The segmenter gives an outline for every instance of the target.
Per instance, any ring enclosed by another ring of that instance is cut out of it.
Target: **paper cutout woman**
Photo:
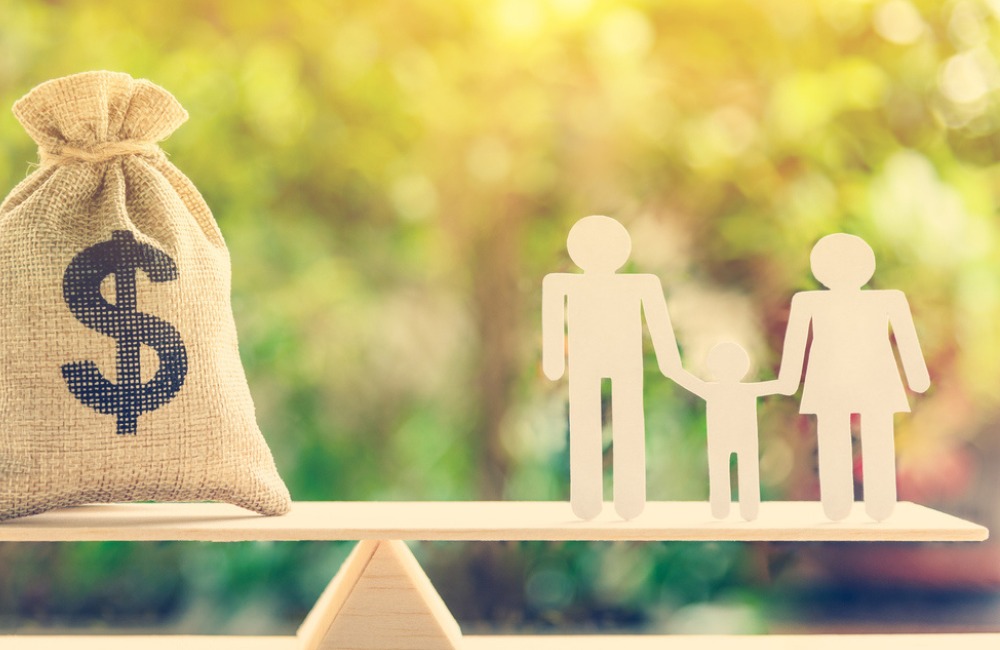
[[[923,393],[931,384],[906,298],[901,291],[862,289],[875,272],[875,258],[871,247],[861,238],[845,234],[832,234],[821,239],[814,247],[810,258],[812,273],[828,290],[798,292],[792,300],[778,381],[781,393],[791,394],[797,389],[805,356],[808,335],[811,325],[812,339],[799,413],[816,415],[820,488],[824,511],[831,520],[844,519],[850,512],[853,502],[851,415],[859,413],[865,509],[869,516],[879,521],[890,517],[896,502],[893,413],[910,411],[889,338],[891,326],[907,382],[912,390]]]
[[[567,246],[570,257],[584,273],[553,273],[544,277],[542,303],[543,371],[550,380],[560,379],[565,371],[568,339],[569,377],[571,505],[575,515],[588,520],[598,515],[603,507],[601,381],[606,377],[611,379],[612,405],[614,502],[616,512],[625,519],[635,518],[644,510],[646,495],[645,434],[643,399],[642,313],[646,320],[661,371],[670,378],[681,372],[680,358],[659,278],[651,274],[617,274],[617,270],[626,262],[631,251],[631,240],[624,226],[605,216],[588,216],[575,223],[568,236]]]

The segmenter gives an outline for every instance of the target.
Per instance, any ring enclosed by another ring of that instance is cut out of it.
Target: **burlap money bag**
[[[186,112],[168,92],[150,82],[119,73],[93,72],[54,80],[36,87],[14,105],[14,114],[38,145],[42,165],[14,189],[0,207],[0,520],[70,505],[122,501],[224,501],[270,516],[287,512],[291,501],[256,422],[254,408],[239,356],[230,298],[230,259],[219,229],[198,191],[156,146],[188,118]]]

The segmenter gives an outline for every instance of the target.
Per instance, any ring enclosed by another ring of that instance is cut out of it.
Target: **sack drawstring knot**
[[[128,155],[137,155],[151,157],[163,155],[162,149],[154,142],[147,142],[136,140],[126,140],[117,142],[103,142],[87,147],[75,147],[68,144],[55,149],[38,149],[42,166],[61,165],[78,162],[89,163],[97,163]]]

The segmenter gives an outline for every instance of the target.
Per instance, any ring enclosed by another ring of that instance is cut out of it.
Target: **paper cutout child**
[[[851,414],[860,414],[865,510],[874,519],[880,521],[890,517],[896,502],[893,413],[910,411],[888,334],[891,326],[907,381],[912,390],[923,393],[931,384],[906,298],[901,291],[861,289],[872,277],[876,265],[873,250],[860,237],[839,233],[823,237],[814,247],[810,258],[812,273],[827,289],[797,293],[792,300],[778,381],[782,392],[791,395],[799,385],[810,327],[812,338],[799,413],[816,415],[820,488],[824,512],[832,521],[845,518],[853,506],[853,473],[851,431]]]
[[[616,274],[631,253],[631,240],[624,226],[605,216],[588,216],[575,223],[568,236],[567,246],[570,257],[584,273],[553,273],[544,277],[542,297],[543,371],[550,380],[560,379],[565,371],[568,336],[571,505],[574,513],[585,520],[596,517],[603,507],[601,381],[611,378],[612,404],[614,504],[616,512],[625,519],[635,518],[644,510],[646,495],[645,437],[643,390],[642,316],[643,312],[662,373],[675,378],[681,371],[680,358],[659,278],[650,274]]]
[[[777,393],[778,380],[750,383],[740,382],[749,369],[750,361],[746,351],[736,343],[724,342],[712,347],[707,359],[709,369],[718,381],[706,382],[685,371],[674,379],[677,383],[706,401],[708,458],[711,511],[714,517],[722,519],[729,515],[731,499],[730,480],[730,455],[736,453],[738,469],[738,492],[741,516],[748,521],[757,518],[760,501],[757,402],[758,397]]]

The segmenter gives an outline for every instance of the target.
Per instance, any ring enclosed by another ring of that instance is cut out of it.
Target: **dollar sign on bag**
[[[137,311],[136,298],[136,270],[142,270],[153,283],[173,281],[178,277],[177,266],[169,256],[150,245],[136,241],[132,232],[124,230],[113,231],[112,239],[87,248],[76,256],[67,267],[63,282],[64,297],[72,313],[86,326],[114,339],[117,344],[117,383],[113,383],[103,376],[94,361],[80,361],[62,365],[62,374],[71,393],[84,404],[102,413],[117,416],[117,434],[137,434],[137,420],[140,415],[154,410],[169,402],[182,387],[187,371],[187,353],[178,331],[170,324],[151,315]],[[159,368],[149,382],[141,383],[140,348],[142,343],[153,348],[159,356]],[[115,275],[115,304],[109,303],[101,294],[100,288],[103,281],[110,273]]]

